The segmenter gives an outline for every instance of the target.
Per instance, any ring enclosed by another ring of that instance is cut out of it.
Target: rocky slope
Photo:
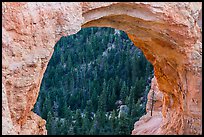
[[[23,3],[9,3],[2,2],[2,82],[5,89],[2,92],[2,119],[6,119],[2,122],[3,128],[3,134],[46,134],[45,126],[45,122],[31,111],[36,101],[43,75],[53,52],[53,47],[62,35],[70,35],[76,33],[81,27],[90,27],[95,26],[112,27],[126,32],[135,45],[143,51],[146,57],[154,66],[155,77],[157,80],[159,90],[163,95],[161,103],[162,105],[162,112],[159,108],[157,113],[153,113],[155,116],[148,121],[154,125],[143,127],[138,130],[138,121],[132,134],[202,134],[202,79],[201,75],[202,69],[202,34],[201,30],[202,24],[202,3],[196,2],[169,3],[139,2],[118,3],[100,2],[89,3],[85,2],[61,3]],[[154,126],[155,121],[160,121],[160,124]],[[160,129],[155,130],[155,126]]]

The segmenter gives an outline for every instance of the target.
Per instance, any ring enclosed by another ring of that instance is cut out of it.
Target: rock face
[[[196,2],[169,3],[139,2],[116,2],[112,3],[108,2],[93,2],[43,3],[44,2],[36,3],[32,2],[28,3],[2,2],[2,80],[5,90],[2,91],[2,104],[3,134],[46,134],[45,125],[45,121],[33,113],[31,111],[36,101],[43,76],[54,49],[53,47],[62,35],[70,35],[76,33],[82,27],[110,27],[125,31],[137,47],[141,49],[148,60],[153,64],[154,68],[155,76],[162,99],[158,96],[159,102],[155,103],[158,108],[156,107],[151,118],[148,113],[144,116],[136,124],[132,134],[202,134],[202,79],[201,75],[202,71],[202,33],[201,29],[202,25],[202,3]],[[141,126],[146,122],[150,122],[149,126]],[[154,125],[155,121],[159,123]]]
[[[2,130],[3,128],[2,133],[4,135],[13,134],[17,134],[13,125],[11,118],[10,112],[8,107],[8,103],[6,95],[6,91],[5,90],[4,85],[2,85]]]

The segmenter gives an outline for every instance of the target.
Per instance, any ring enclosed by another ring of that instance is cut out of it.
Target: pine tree
[[[123,103],[124,101],[125,103],[125,99],[127,91],[126,83],[124,81],[120,92],[120,97]]]
[[[110,109],[114,109],[115,108],[115,104],[117,97],[116,99],[115,89],[113,88],[111,93],[110,96],[110,102],[109,100],[110,104],[109,102]]]
[[[75,118],[74,131],[75,134],[78,135],[76,134],[81,134],[82,126],[82,121],[81,112],[78,108],[76,111]]]
[[[133,103],[134,97],[135,87],[133,86],[131,86],[129,98],[129,102],[128,103],[129,105],[128,106],[131,111],[133,107]]]
[[[106,82],[104,82],[103,85],[103,90],[99,98],[98,109],[98,110],[102,111],[106,111],[106,103],[107,99],[106,92],[107,94]]]
[[[83,119],[82,126],[82,133],[86,135],[89,135],[90,133],[91,123],[91,119],[89,119],[89,113],[85,111],[85,115]]]
[[[118,128],[118,133],[121,135],[126,135],[130,134],[129,127],[129,118],[127,117],[120,117],[119,119],[119,123],[118,127],[119,129]]]
[[[42,116],[43,119],[47,119],[47,117],[48,111],[52,109],[51,106],[51,100],[49,95],[49,93],[45,99],[44,104],[43,102]]]
[[[93,107],[92,100],[88,100],[86,104],[85,113],[86,111],[86,116],[90,121],[92,118]]]
[[[62,135],[63,134],[62,129],[62,125],[61,120],[62,119],[58,118],[56,120],[56,134],[58,135]]]
[[[110,122],[111,124],[112,134],[114,135],[118,134],[118,121],[115,110],[113,110],[111,114]]]
[[[71,125],[72,119],[72,112],[70,108],[70,106],[68,107],[66,107],[66,109],[64,117],[68,123],[68,125]]]
[[[52,115],[50,111],[49,111],[47,115],[47,119],[46,124],[47,134],[50,135],[53,133],[51,132],[52,130],[52,123],[53,123],[52,119]]]
[[[98,135],[100,131],[100,126],[99,126],[99,118],[98,118],[99,116],[98,116],[100,114],[96,113],[95,117],[94,117],[93,123],[91,129],[90,129],[90,133],[91,135]],[[98,112],[98,111],[97,111]]]

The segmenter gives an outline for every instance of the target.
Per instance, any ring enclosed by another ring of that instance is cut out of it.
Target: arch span
[[[162,124],[156,125],[158,129],[153,131],[146,129],[143,131],[134,130],[132,134],[202,134],[202,108],[202,79],[201,75],[202,71],[201,63],[202,59],[202,43],[201,39],[202,35],[201,29],[202,23],[201,19],[202,17],[201,11],[202,3],[176,3],[132,2],[123,3],[117,2],[111,3],[107,2],[103,3],[74,2],[72,3],[2,3],[2,72],[2,82],[8,103],[2,103],[2,119],[12,119],[7,121],[3,121],[3,134],[13,134],[9,131],[13,130],[18,134],[46,134],[45,126],[45,122],[31,111],[36,101],[44,72],[53,52],[55,43],[63,35],[70,35],[76,33],[82,27],[110,27],[125,31],[136,46],[141,49],[148,60],[153,64],[155,73],[155,79],[157,82],[160,93],[163,94],[161,116],[162,114]],[[139,122],[144,121],[145,115],[141,120],[134,125],[138,126]],[[4,122],[10,123],[4,125]]]

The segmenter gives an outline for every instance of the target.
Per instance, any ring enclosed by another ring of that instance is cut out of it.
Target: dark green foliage
[[[128,117],[120,117],[119,119],[118,132],[119,135],[127,135],[131,133],[130,129],[129,128],[129,124],[130,122]]]
[[[52,126],[53,120],[51,112],[49,110],[47,117],[47,119],[46,128],[48,132],[47,132],[50,136],[52,133]]]
[[[150,81],[153,76],[153,70],[152,66],[145,58],[141,51],[133,45],[126,34],[122,31],[117,31],[111,28],[88,28],[82,29],[79,33],[67,37],[63,37],[56,43],[54,52],[44,75],[38,99],[34,109],[34,111],[47,121],[46,127],[49,135],[74,135],[83,134],[94,135],[111,134],[115,135],[122,134],[120,135],[131,134],[134,124],[141,116],[145,114],[145,105],[147,100],[147,96],[150,86]],[[115,102],[122,101],[122,105],[127,105],[129,112],[124,116],[119,118],[119,105]]]

